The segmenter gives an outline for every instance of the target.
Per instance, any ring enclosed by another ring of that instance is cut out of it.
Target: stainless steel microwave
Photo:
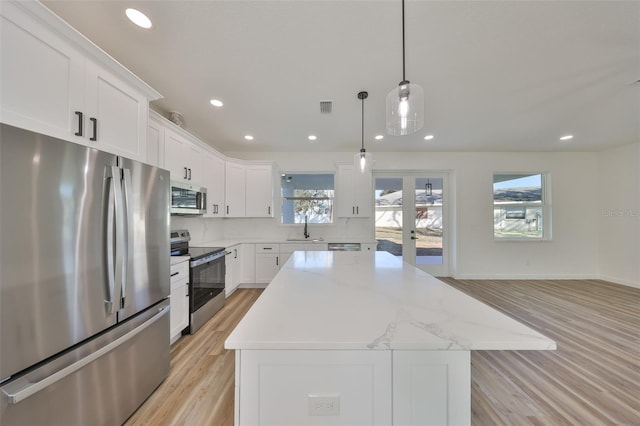
[[[180,182],[171,182],[171,202],[170,213],[176,215],[203,215],[206,211],[206,188],[204,188],[189,184]]]

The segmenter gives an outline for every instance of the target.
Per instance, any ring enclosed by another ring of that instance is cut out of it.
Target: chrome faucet
[[[310,236],[309,232],[308,231],[308,222],[307,215],[305,215],[304,228],[304,235],[305,239],[309,238]]]

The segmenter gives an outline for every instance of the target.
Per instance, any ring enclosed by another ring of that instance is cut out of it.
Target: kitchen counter
[[[326,424],[402,425],[407,424],[470,424],[471,412],[470,387],[471,383],[470,350],[552,350],[557,347],[554,341],[386,252],[307,252],[297,251],[288,261],[226,340],[225,347],[236,351],[236,424],[318,424],[316,415],[328,416]]]
[[[555,349],[555,343],[541,334],[418,269],[385,252],[295,252],[226,341],[224,346],[229,349],[349,349],[382,350],[394,349],[417,350],[537,350]]]
[[[307,240],[300,239],[290,240],[274,238],[269,239],[236,239],[214,240],[205,242],[191,243],[190,246],[197,247],[223,247],[227,248],[236,245],[245,243],[254,244],[292,244],[307,243],[316,244],[339,243],[352,243],[354,242],[364,244],[377,244],[376,240],[364,240],[356,238],[349,239],[339,238],[335,238],[325,239],[321,241],[314,241],[314,237]]]

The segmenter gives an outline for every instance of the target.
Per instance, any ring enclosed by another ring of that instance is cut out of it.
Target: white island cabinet
[[[526,326],[387,253],[368,251],[356,252],[296,251],[224,343],[226,348],[236,350],[236,386],[235,425],[469,425],[471,420],[470,381],[470,350],[554,350],[555,342]]]

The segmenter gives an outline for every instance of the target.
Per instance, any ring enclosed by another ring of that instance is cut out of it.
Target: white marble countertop
[[[269,239],[234,239],[216,240],[194,243],[190,243],[190,246],[195,247],[223,247],[227,248],[236,245],[245,243],[256,244],[299,244],[308,243],[312,244],[341,243],[351,243],[372,244],[376,244],[377,240],[368,240],[335,238],[325,239],[321,241],[316,241],[312,238],[306,241],[298,240],[285,240],[274,238]]]
[[[224,343],[227,349],[299,349],[450,350],[551,350],[556,348],[555,342],[517,321],[484,304],[386,252],[306,252],[296,251]]]

